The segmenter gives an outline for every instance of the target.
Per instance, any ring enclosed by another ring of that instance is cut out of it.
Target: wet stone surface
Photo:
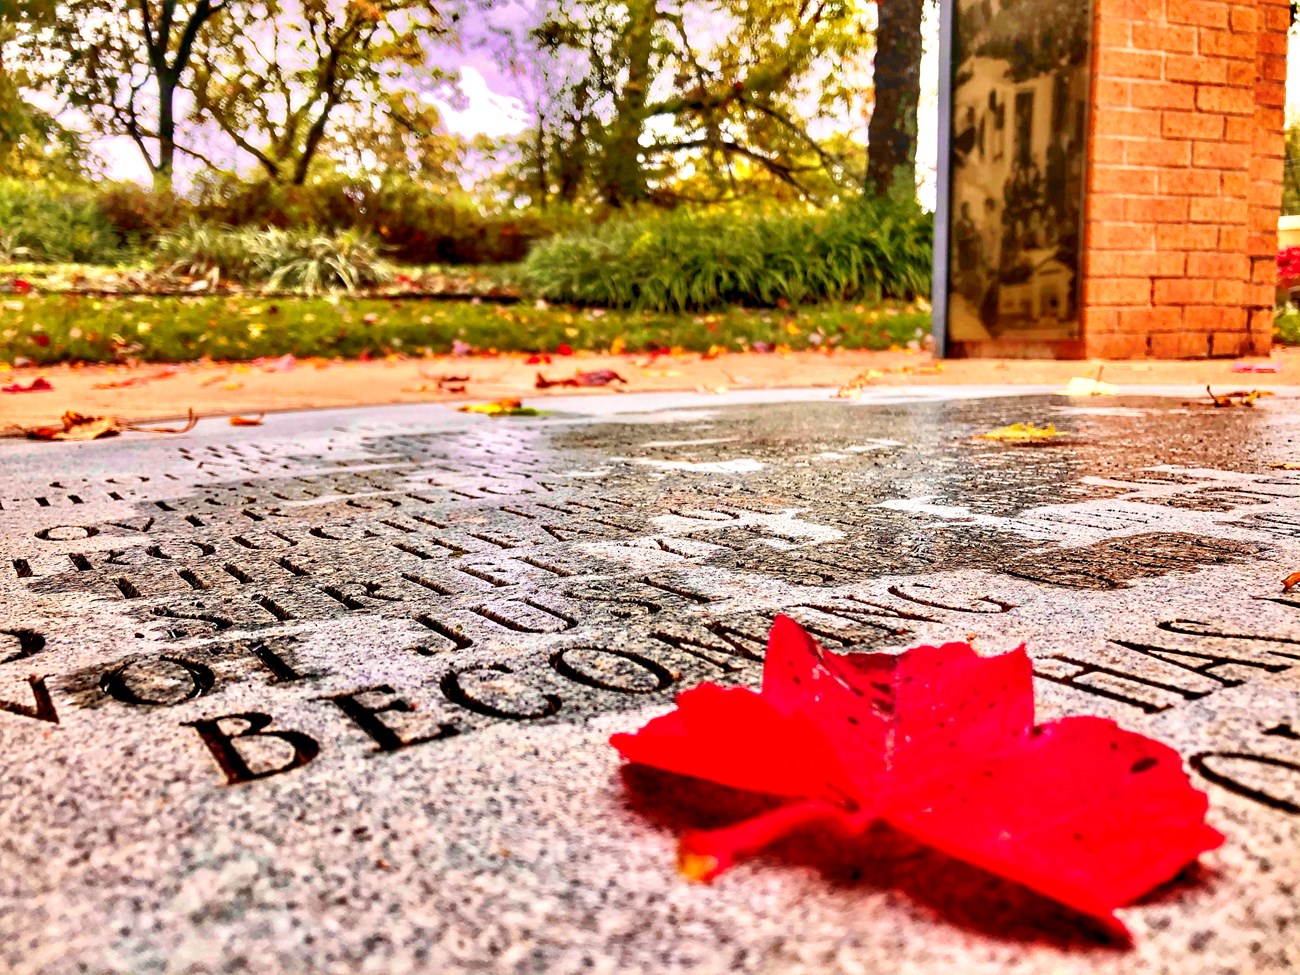
[[[71,446],[0,444],[0,969],[15,972],[1288,972],[1300,966],[1300,596],[1283,595],[1279,580],[1300,566],[1300,475],[1269,464],[1300,459],[1300,420],[1290,400],[1258,410],[1210,411],[1166,399],[1120,399],[1082,408],[1055,398],[931,399],[890,404],[802,402],[498,421],[424,408],[272,417],[257,431],[202,425],[189,436]],[[849,844],[796,840],[704,887],[685,884],[672,869],[676,832],[743,814],[745,799],[620,766],[606,739],[665,710],[675,691],[705,680],[757,686],[766,631],[777,611],[796,616],[829,648],[885,650],[966,637],[987,652],[1029,645],[1042,719],[1078,712],[1106,715],[1179,748],[1228,842],[1193,871],[1123,912],[1136,946],[1119,948],[1054,904],[883,833]],[[1055,423],[1068,435],[1050,444],[1019,447],[970,440],[972,434],[1022,419]]]

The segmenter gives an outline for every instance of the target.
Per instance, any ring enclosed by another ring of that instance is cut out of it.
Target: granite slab
[[[274,415],[254,430],[205,421],[185,437],[141,436],[71,446],[0,441],[0,967],[7,973],[572,973],[1279,973],[1300,971],[1300,593],[1284,594],[1280,580],[1300,567],[1300,472],[1272,465],[1300,461],[1300,416],[1294,396],[1229,411],[1154,395],[1088,400],[936,388],[832,402],[824,392],[560,400],[545,417],[490,419],[431,406]],[[756,687],[767,628],[778,611],[796,616],[833,650],[899,651],[921,643],[966,638],[989,654],[1025,643],[1034,661],[1040,716],[1102,714],[1178,748],[1228,842],[1173,882],[1120,912],[1135,941],[1121,946],[1052,902],[879,830],[853,844],[804,836],[739,866],[711,886],[687,884],[673,869],[676,833],[743,814],[746,798],[621,765],[606,739],[667,710],[674,692],[706,680]],[[971,439],[987,429],[1024,420],[1057,425],[1061,438],[1024,447]]]

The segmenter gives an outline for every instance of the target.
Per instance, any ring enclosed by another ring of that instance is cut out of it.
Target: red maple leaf
[[[1224,838],[1204,822],[1208,798],[1191,786],[1175,750],[1100,718],[1075,716],[1035,726],[1031,663],[1023,649],[982,659],[964,642],[917,648],[901,654],[836,654],[825,651],[792,619],[779,615],[769,638],[761,692],[706,684],[678,695],[676,710],[653,720],[637,733],[613,735],[611,743],[631,762],[789,800],[772,811],[724,829],[686,834],[681,841],[681,870],[694,879],[710,880],[743,857],[806,825],[821,824],[855,836],[879,820],[954,858],[1009,879],[1100,920],[1115,934],[1128,935],[1113,911],[1169,879]]]

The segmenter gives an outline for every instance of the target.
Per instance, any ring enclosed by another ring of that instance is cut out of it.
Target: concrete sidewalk
[[[533,365],[522,355],[390,359],[370,361],[290,360],[240,364],[201,362],[181,365],[69,366],[0,371],[0,386],[27,386],[42,376],[54,388],[50,391],[0,394],[0,428],[51,423],[68,410],[135,421],[182,417],[192,409],[198,416],[247,415],[290,410],[428,402],[489,401],[511,396],[532,400],[559,394],[598,395],[670,391],[707,393],[807,387],[950,385],[1063,387],[1073,377],[1095,378],[1101,368],[1103,381],[1128,386],[1214,387],[1215,392],[1300,385],[1300,349],[1278,349],[1270,361],[1279,371],[1271,374],[1235,373],[1232,360],[1188,361],[1068,362],[1033,360],[966,360],[937,362],[926,353],[872,352],[729,354],[708,359],[694,352],[680,355],[572,355]],[[627,383],[591,389],[535,389],[537,374],[555,381],[596,370],[615,370]]]

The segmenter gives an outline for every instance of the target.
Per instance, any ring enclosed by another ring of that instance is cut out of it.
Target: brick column
[[[1277,225],[1281,193],[1288,0],[1094,0],[1093,103],[1085,221],[1083,336],[1086,356],[1181,358],[1268,353],[1271,344]]]

